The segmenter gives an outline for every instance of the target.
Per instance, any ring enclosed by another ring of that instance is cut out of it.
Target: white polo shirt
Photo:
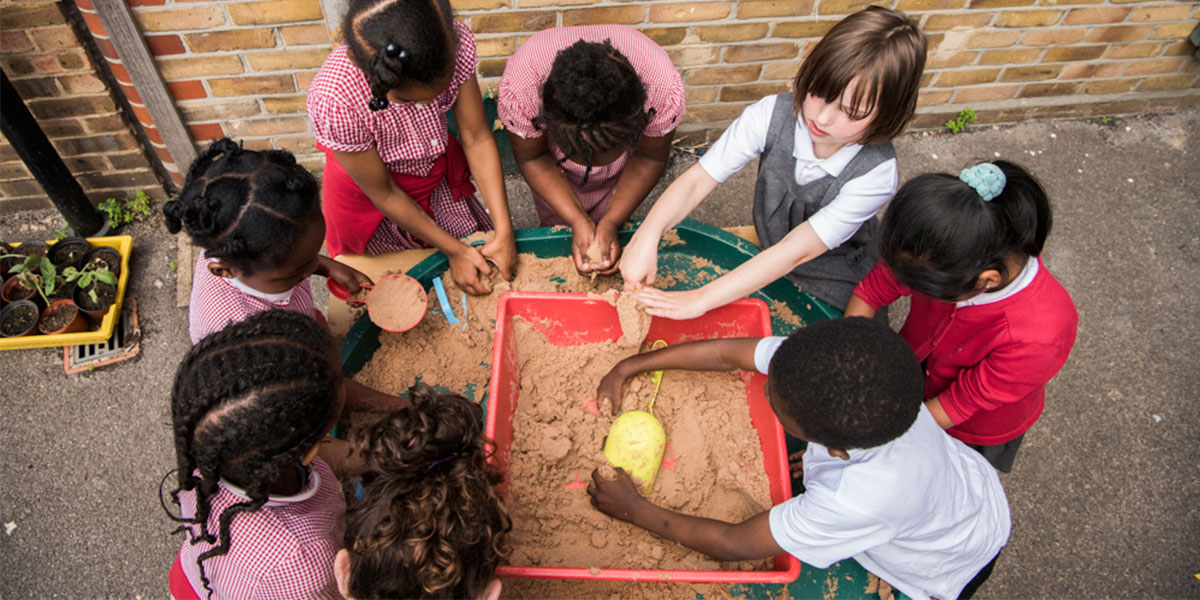
[[[937,598],[947,600],[957,598],[962,589],[1005,545],[1012,529],[1008,504],[996,470],[978,453],[946,434],[923,405],[915,422],[907,432],[887,444],[868,449],[849,450],[850,460],[831,457],[824,446],[810,442],[804,458],[804,493],[772,508],[769,518],[772,535],[781,547],[802,561],[820,568],[849,557],[914,599]],[[764,338],[756,349],[755,358],[757,370],[766,373],[772,356],[784,337]]]
[[[877,213],[895,194],[898,188],[898,168],[896,159],[889,159],[863,175],[846,183],[832,202],[822,208],[807,221],[827,248],[834,249],[852,237],[861,225]],[[746,108],[698,162],[717,182],[723,182],[765,151],[771,117],[778,96],[771,95]],[[802,186],[827,176],[838,176],[863,147],[857,144],[848,144],[826,159],[815,157],[812,141],[807,128],[796,118],[795,123],[793,156],[796,160],[795,181]]]

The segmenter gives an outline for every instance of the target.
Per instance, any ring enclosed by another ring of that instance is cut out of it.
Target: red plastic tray
[[[618,339],[622,332],[615,308],[603,299],[583,294],[512,292],[501,295],[498,304],[492,371],[489,386],[486,435],[496,443],[497,450],[492,459],[507,474],[513,438],[513,415],[520,396],[519,350],[511,331],[513,318],[519,316],[529,322],[554,345],[569,346]],[[585,567],[550,567],[515,565],[501,566],[496,575],[503,577],[609,580],[703,582],[708,583],[786,583],[795,580],[800,572],[800,562],[788,553],[775,557],[770,571],[659,570],[651,569],[608,569],[590,570]],[[658,318],[652,320],[647,339],[662,339],[672,344],[690,340],[732,337],[761,337],[771,335],[770,314],[765,302],[757,299],[743,299],[714,310],[696,319],[680,321]],[[765,375],[755,373],[745,378],[751,421],[759,438],[765,461],[764,469],[769,479],[772,505],[791,499],[792,493],[784,432],[762,392]]]

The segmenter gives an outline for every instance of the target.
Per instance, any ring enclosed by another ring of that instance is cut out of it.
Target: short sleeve
[[[878,165],[867,173],[848,182],[840,189],[837,196],[826,206],[822,208],[808,219],[808,223],[827,248],[834,249],[851,238],[856,233],[863,223],[873,217],[894,195],[898,186],[898,175],[897,160],[891,159]]]
[[[542,132],[531,122],[539,115],[541,108],[541,87],[543,82],[533,73],[532,69],[525,67],[524,53],[517,52],[507,63],[498,91],[498,116],[506,130],[524,139],[542,137]]]
[[[853,556],[890,541],[895,533],[882,521],[856,512],[837,502],[829,491],[815,488],[772,508],[769,514],[769,522],[772,535],[779,546],[802,561],[818,568],[826,568],[833,563]]]
[[[698,160],[701,166],[716,181],[723,182],[761,154],[765,149],[771,116],[774,109],[777,96],[768,96],[749,106],[743,112],[722,134],[716,143]]]
[[[876,310],[889,305],[901,296],[910,294],[911,290],[899,282],[890,268],[885,261],[879,260],[863,280],[859,282],[852,293]]]
[[[663,61],[655,61],[650,73],[642,75],[644,85],[654,91],[654,97],[647,98],[655,112],[649,123],[645,127],[643,135],[649,137],[662,137],[673,131],[679,126],[686,109],[686,103],[683,83],[679,73],[663,51]]]
[[[331,97],[324,94],[310,94],[308,100],[308,114],[317,142],[331,150],[343,152],[359,152],[371,149],[375,146],[374,137],[363,119],[361,114]]]
[[[454,73],[452,77],[451,87],[456,89],[465,83],[472,77],[476,75],[477,59],[477,53],[475,37],[469,27],[455,19],[454,26],[458,41],[458,46]]]
[[[758,371],[763,374],[768,374],[770,363],[775,353],[786,338],[783,336],[772,336],[761,339],[756,346],[754,356],[755,366]]]

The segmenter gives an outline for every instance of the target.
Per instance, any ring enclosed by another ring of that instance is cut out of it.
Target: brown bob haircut
[[[914,114],[927,50],[926,37],[912,20],[902,13],[878,6],[871,6],[840,21],[823,37],[803,63],[794,82],[795,95],[793,109],[798,117],[805,97],[810,94],[830,102],[837,102],[850,83],[857,79],[851,106],[856,113],[848,115],[857,120],[876,113],[859,143],[864,144],[877,144],[889,141],[900,134]]]

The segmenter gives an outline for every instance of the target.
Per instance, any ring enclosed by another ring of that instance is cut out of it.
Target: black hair
[[[349,0],[342,22],[342,32],[352,60],[363,72],[370,84],[372,98],[368,107],[375,112],[388,106],[387,91],[415,84],[427,86],[442,80],[452,74],[457,57],[458,40],[453,23],[453,12],[448,0]]]
[[[190,166],[183,188],[177,198],[162,205],[167,229],[173,234],[185,229],[194,243],[205,249],[207,257],[215,258],[247,274],[277,266],[290,256],[298,239],[321,215],[319,186],[312,174],[299,164],[290,152],[279,150],[256,151],[246,150],[228,137],[213,142]]]
[[[303,456],[325,436],[332,421],[341,374],[330,335],[313,319],[293,311],[271,310],[256,313],[204,338],[188,352],[177,369],[172,394],[172,410],[177,469],[164,477],[163,484],[174,472],[178,486],[169,494],[177,508],[181,491],[195,492],[195,516],[190,518],[175,515],[159,495],[168,517],[183,524],[175,532],[187,531],[190,544],[216,544],[197,558],[202,581],[211,598],[213,590],[204,568],[204,560],[228,553],[231,545],[230,527],[237,514],[256,512],[266,504],[270,487],[286,469],[298,467]],[[218,494],[221,479],[243,488],[250,500],[228,506],[219,515],[211,515],[211,502]],[[218,521],[215,533],[209,525],[212,518]]]
[[[781,344],[770,363],[770,391],[776,407],[800,426],[806,439],[837,449],[871,448],[890,442],[906,432],[914,423],[924,399],[922,370],[916,357],[905,341],[885,324],[872,319],[852,317],[817,322],[797,330]]]
[[[357,598],[475,598],[482,592],[506,554],[503,543],[512,523],[496,488],[504,476],[488,459],[490,454],[483,438],[483,415],[481,407],[457,394],[439,393],[423,383],[409,389],[412,406],[393,413],[355,435],[352,445],[355,453],[360,453],[366,469],[363,475],[363,498],[348,508],[344,543],[351,560],[347,589]]]
[[[1040,255],[1052,225],[1052,211],[1047,195],[1035,177],[1020,166],[1006,161],[993,161],[1005,175],[1006,183],[1000,194],[990,201],[984,201],[977,191],[954,175],[934,173],[920,175],[903,184],[884,215],[879,239],[881,254],[900,282],[918,292],[943,301],[954,301],[975,290],[979,275],[992,268],[1007,277],[1006,257]]]
[[[609,40],[594,43],[581,40],[559,52],[543,85],[541,114],[531,121],[534,126],[550,135],[563,154],[560,165],[578,152],[584,155],[586,169],[581,185],[587,183],[596,154],[612,148],[636,146],[655,111],[645,109],[647,95],[644,84],[627,58],[614,47]]]

